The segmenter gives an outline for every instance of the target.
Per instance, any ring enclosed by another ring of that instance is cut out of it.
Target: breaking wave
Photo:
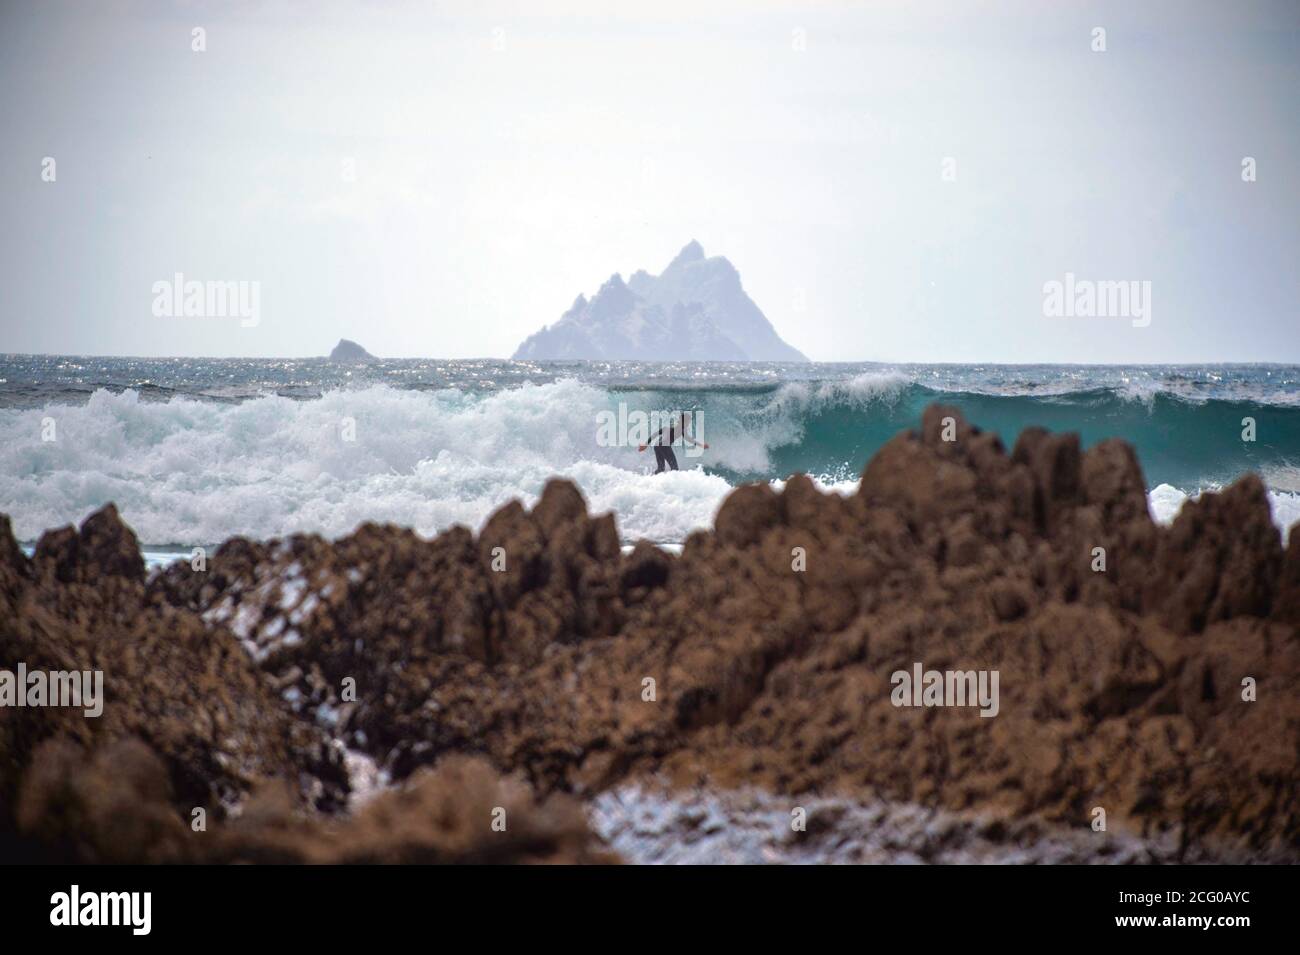
[[[900,372],[880,371],[832,381],[796,381],[706,387],[656,383],[614,386],[569,378],[486,391],[455,388],[417,389],[378,384],[324,390],[309,399],[267,393],[231,402],[99,388],[87,397],[0,409],[0,512],[11,514],[19,539],[32,540],[47,528],[77,521],[112,500],[148,546],[213,544],[235,534],[266,538],[305,530],[339,537],[366,521],[395,522],[429,535],[457,522],[477,529],[491,512],[515,496],[531,504],[551,476],[569,477],[581,486],[593,511],[615,511],[624,538],[676,542],[709,523],[726,492],[745,480],[781,480],[797,470],[811,474],[825,487],[850,493],[869,456],[900,430],[917,426],[924,405],[939,399],[960,407],[970,421],[997,432],[1009,447],[1027,425],[1079,432],[1085,445],[1111,436],[1134,443],[1151,489],[1152,515],[1168,521],[1188,496],[1226,484],[1245,471],[1259,471],[1269,483],[1275,518],[1284,527],[1300,518],[1300,406],[1102,387],[1029,393],[1013,385],[972,390],[935,387]],[[677,448],[683,471],[655,476],[650,453],[600,440],[598,421],[642,411],[692,410],[709,451],[698,457]],[[1255,419],[1256,441],[1242,441],[1244,418]]]

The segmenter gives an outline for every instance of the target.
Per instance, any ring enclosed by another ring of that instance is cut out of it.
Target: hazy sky
[[[381,356],[500,357],[614,272],[659,271],[691,237],[734,262],[748,291],[786,340],[816,360],[1137,362],[1300,359],[1300,3],[1272,3],[674,3],[270,3],[2,1],[0,21],[0,352],[234,356],[322,355],[343,335]],[[1081,279],[1150,281],[1151,320],[1045,317],[1043,285],[1070,272]],[[153,315],[153,284],[181,272],[189,279],[260,282],[260,322]],[[1255,157],[1257,181],[1242,182],[1242,157]],[[1104,27],[1106,52],[1093,52],[1093,28]],[[44,157],[55,158],[55,181],[43,181]],[[206,51],[192,50],[194,28],[205,30]]]

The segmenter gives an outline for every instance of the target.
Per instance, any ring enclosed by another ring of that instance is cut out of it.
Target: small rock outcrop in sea
[[[618,273],[609,278],[589,302],[582,294],[558,321],[527,338],[512,356],[517,360],[546,360],[753,361],[806,362],[808,358],[782,340],[766,317],[743,289],[738,272],[725,257],[706,257],[700,243],[691,240],[658,277],[638,270],[626,283]]]
[[[456,526],[429,540],[397,526],[368,524],[334,543],[309,534],[269,542],[229,539],[200,572],[181,561],[147,579],[132,555],[135,537],[109,508],[75,528],[47,532],[29,561],[0,517],[0,667],[102,668],[108,697],[100,720],[58,708],[0,709],[0,850],[42,859],[264,861],[551,859],[607,861],[606,849],[580,810],[650,781],[684,794],[678,809],[754,827],[766,817],[722,794],[748,790],[835,812],[979,814],[979,853],[1003,851],[987,841],[1053,840],[1032,858],[1086,860],[1095,837],[1096,860],[1295,861],[1300,854],[1300,697],[1300,532],[1283,549],[1261,481],[1253,475],[1188,504],[1168,529],[1150,520],[1140,468],[1129,445],[1111,440],[1081,452],[1077,436],[1027,429],[1010,452],[951,408],[931,406],[917,429],[897,435],[867,465],[855,495],[822,494],[808,478],[739,487],[676,557],[643,542],[624,556],[612,515],[591,516],[574,484],[552,480],[531,510],[509,502],[477,534]],[[1001,699],[995,717],[964,706],[895,706],[891,675],[925,669],[998,672]],[[364,754],[396,787],[349,811],[344,754]],[[493,844],[484,806],[505,806],[530,836]],[[205,835],[187,826],[193,807],[205,807],[214,821]],[[1106,810],[1107,834],[1091,832],[1096,808]]]
[[[356,342],[346,339],[340,339],[339,343],[334,347],[329,356],[329,360],[339,362],[358,362],[371,361],[375,358]]]

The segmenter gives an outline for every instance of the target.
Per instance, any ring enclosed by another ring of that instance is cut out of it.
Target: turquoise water
[[[1225,484],[1248,470],[1260,473],[1270,487],[1275,519],[1284,526],[1300,517],[1300,367],[1275,365],[1141,366],[1065,366],[572,362],[391,360],[356,366],[304,360],[121,359],[0,355],[0,511],[10,515],[20,538],[31,541],[46,528],[77,521],[113,500],[148,548],[171,553],[239,534],[263,538],[310,530],[337,537],[367,520],[392,521],[431,534],[455,522],[475,527],[512,496],[530,502],[552,475],[568,476],[581,486],[593,510],[615,512],[625,540],[681,541],[694,527],[707,526],[726,491],[746,480],[779,480],[806,471],[827,486],[848,490],[871,455],[899,430],[916,426],[925,405],[938,400],[957,406],[974,424],[998,432],[1009,448],[1026,425],[1079,432],[1085,445],[1114,436],[1136,446],[1158,518],[1167,519],[1186,496]],[[639,454],[632,434],[609,443],[600,422],[680,409],[692,411],[707,453],[678,448],[683,471],[655,477],[651,454]],[[1243,419],[1254,420],[1255,441],[1242,441]]]

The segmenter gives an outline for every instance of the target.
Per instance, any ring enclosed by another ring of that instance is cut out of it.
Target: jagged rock
[[[81,528],[79,536],[79,551],[83,574],[91,579],[100,575],[114,575],[143,582],[145,567],[136,535],[121,519],[115,506],[110,503],[86,519]]]
[[[1278,593],[1274,603],[1275,613],[1278,619],[1300,626],[1300,522],[1291,527],[1288,539],[1288,545],[1278,583]]]
[[[101,714],[87,717],[84,706],[0,707],[0,855],[13,840],[22,840],[14,813],[23,777],[36,766],[40,745],[57,738],[86,751],[110,768],[131,755],[113,748],[128,738],[144,739],[164,766],[176,813],[201,806],[218,819],[239,801],[257,779],[281,775],[293,780],[302,801],[328,809],[345,803],[347,778],[323,731],[293,717],[230,629],[204,621],[192,608],[201,597],[192,593],[189,605],[172,605],[163,593],[146,591],[134,536],[109,506],[84,522],[79,534],[73,527],[46,533],[37,545],[33,575],[8,575],[0,593],[0,671],[77,671],[102,674]],[[88,832],[86,845],[96,844]]]
[[[38,540],[33,555],[33,560],[43,573],[51,575],[61,582],[70,583],[76,580],[78,563],[79,540],[75,527],[68,526],[46,531]]]
[[[639,590],[643,592],[662,587],[668,582],[671,573],[672,557],[647,541],[639,541],[634,547],[622,570],[622,584],[625,595]]]
[[[1201,859],[1295,858],[1300,833],[1297,681],[1300,677],[1300,534],[1283,553],[1262,485],[1252,476],[1190,505],[1169,529],[1148,515],[1140,468],[1126,444],[1105,441],[1080,455],[1077,438],[1030,431],[1012,451],[939,405],[872,458],[856,496],[826,495],[798,476],[777,493],[767,484],[737,488],[719,508],[714,531],[695,532],[675,559],[644,542],[622,557],[610,515],[591,517],[574,485],[552,481],[531,511],[513,501],[491,517],[478,536],[456,527],[428,541],[400,527],[369,525],[333,543],[309,535],[264,544],[233,540],[217,551],[205,576],[175,564],[145,584],[93,568],[118,567],[120,533],[54,531],[42,538],[30,577],[12,556],[0,561],[0,659],[109,660],[124,678],[100,728],[45,711],[20,724],[0,710],[0,835],[13,828],[14,789],[40,740],[65,735],[90,752],[128,735],[148,736],[174,787],[169,806],[197,805],[221,791],[246,796],[267,775],[297,780],[295,800],[338,812],[321,734],[335,734],[400,782],[455,755],[480,754],[498,771],[521,774],[535,793],[590,792],[654,777],[680,787],[757,787],[774,794],[843,792],[1013,820],[1087,827],[1091,806],[1105,804],[1112,827],[1131,827]],[[265,829],[227,859],[477,858],[418,837],[343,850],[310,821],[278,843]],[[1001,693],[996,717],[965,707],[895,707],[891,673],[924,668],[998,671]],[[390,827],[425,803],[386,802]],[[347,678],[358,688],[354,705],[339,696]],[[1255,701],[1242,699],[1245,679],[1255,681]]]
[[[11,521],[7,515],[0,514],[0,569],[7,570],[17,575],[26,576],[30,571],[28,558],[23,552],[13,534]]]
[[[1164,611],[1174,629],[1199,631],[1209,623],[1241,616],[1268,616],[1282,563],[1281,537],[1271,518],[1266,489],[1257,475],[1247,475],[1219,494],[1207,495],[1186,503],[1161,543],[1160,559],[1168,586]]]
[[[781,500],[769,484],[749,484],[739,488],[728,496],[720,507],[715,520],[715,532],[719,542],[736,547],[744,547],[755,543],[761,539],[763,531],[778,524],[781,518]]]
[[[553,479],[547,482],[533,513],[544,535],[551,537],[559,527],[580,518],[586,519],[586,506],[580,491],[572,482],[565,480]]]

